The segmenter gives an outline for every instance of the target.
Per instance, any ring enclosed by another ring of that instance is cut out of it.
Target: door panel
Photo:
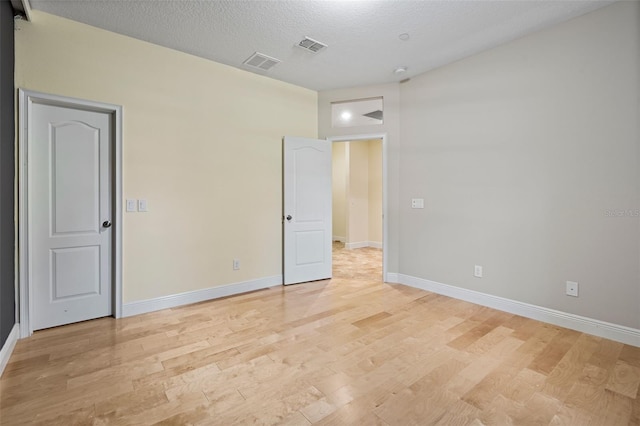
[[[325,235],[324,231],[300,231],[295,233],[296,237],[296,265],[305,265],[321,263],[325,261],[324,251]]]
[[[112,315],[111,249],[111,228],[102,224],[112,220],[111,173],[111,115],[107,113],[79,110],[67,107],[33,103],[29,126],[29,207],[31,285],[33,296],[32,322],[34,330]]]
[[[52,249],[51,254],[52,258],[50,263],[52,267],[51,282],[51,289],[52,299],[54,302],[62,299],[77,298],[89,295],[96,295],[100,293],[100,246],[88,246],[86,247],[81,247],[61,249]]]
[[[285,137],[284,142],[284,271],[284,285],[330,278],[332,271],[331,246],[332,230],[331,143],[326,141],[302,138]]]
[[[99,129],[88,126],[83,123],[71,122],[51,125],[51,152],[49,169],[51,172],[52,194],[51,198],[52,204],[53,235],[88,232],[95,234],[99,232],[99,200],[100,138]]]

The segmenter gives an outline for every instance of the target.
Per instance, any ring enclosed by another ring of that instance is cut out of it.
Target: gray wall
[[[14,34],[13,12],[9,1],[0,0],[0,348],[4,344],[15,323],[14,252],[14,163],[15,159],[14,138]]]
[[[399,273],[640,329],[640,107],[640,2],[619,2],[568,22],[416,77],[401,86],[400,120]],[[565,281],[579,281],[580,298],[565,296]],[[410,210],[411,197],[425,198],[425,210]],[[484,278],[473,278],[475,264],[484,266]]]

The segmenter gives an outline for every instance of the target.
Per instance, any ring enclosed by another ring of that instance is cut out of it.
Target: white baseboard
[[[264,278],[214,287],[150,299],[123,304],[123,317],[131,316],[200,302],[247,292],[264,289],[283,284],[283,279],[281,275]]]
[[[399,278],[399,274],[395,272],[387,272],[385,282],[390,283],[400,283]]]
[[[7,338],[4,344],[0,350],[0,377],[1,377],[13,351],[15,347],[17,341],[19,337],[19,324],[15,324]]]
[[[355,249],[369,247],[379,248],[382,249],[382,243],[369,241],[362,241],[364,242],[345,243],[345,248],[348,249]]]
[[[333,241],[337,241],[343,243],[347,242],[346,241],[346,237],[338,236],[333,236]]]
[[[440,294],[522,316],[616,341],[627,344],[640,347],[640,329],[636,329],[564,312],[470,290],[402,274],[388,273],[387,278],[388,282],[394,282]]]
[[[356,249],[361,248],[368,247],[368,242],[364,241],[365,242],[357,242],[349,243],[345,243],[345,248],[348,249]]]

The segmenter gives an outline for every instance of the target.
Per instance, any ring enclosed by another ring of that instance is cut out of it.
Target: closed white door
[[[283,161],[284,169],[284,285],[330,278],[332,273],[332,166],[331,143],[327,141],[293,137],[285,137]]]
[[[112,234],[111,175],[112,119],[110,114],[76,109],[67,107],[33,103],[29,124],[29,221],[31,284],[33,299],[31,319],[34,330],[112,315],[111,244]]]

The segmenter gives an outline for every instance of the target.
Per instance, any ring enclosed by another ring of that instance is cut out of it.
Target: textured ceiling
[[[614,2],[597,0],[581,1],[546,0],[524,1],[420,1],[402,0],[370,1],[199,0],[30,0],[32,8],[185,52],[315,90],[321,90],[395,82],[421,73],[591,11]],[[257,71],[242,64],[255,50],[283,61],[269,71]],[[295,46],[305,35],[330,46],[319,53],[313,54]],[[399,66],[406,66],[409,70],[401,76],[392,71]],[[408,32],[410,39],[404,42],[397,36]]]

